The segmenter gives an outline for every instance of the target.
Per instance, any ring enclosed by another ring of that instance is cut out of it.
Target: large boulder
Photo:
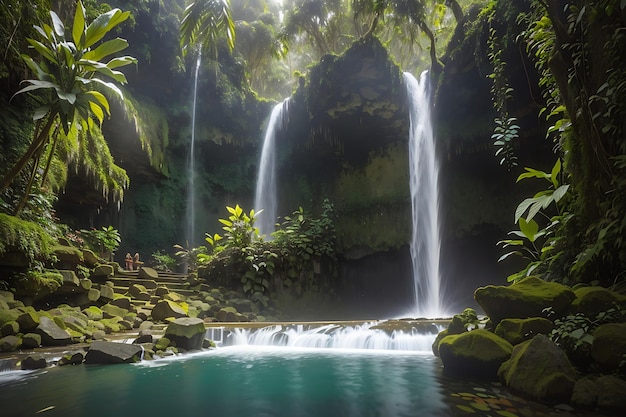
[[[547,316],[547,308],[557,317],[562,316],[575,298],[575,293],[567,286],[554,282],[547,282],[535,277],[528,277],[509,286],[495,286],[491,285],[478,288],[474,294],[474,298],[494,323],[498,323],[505,318],[525,318]]]
[[[449,335],[443,338],[439,344],[438,351],[444,367],[447,371],[457,375],[490,379],[494,379],[501,364],[509,358],[513,347],[509,342],[484,329],[479,329],[455,335]]]
[[[22,348],[33,349],[33,348],[37,348],[41,346],[41,337],[39,334],[33,333],[26,333],[22,338]]]
[[[85,357],[85,363],[90,364],[107,364],[132,363],[140,361],[142,353],[142,346],[131,344],[101,341],[97,341],[92,343]]]
[[[47,367],[47,363],[44,357],[40,355],[29,355],[21,361],[21,370],[33,370],[45,368]]]
[[[138,278],[143,279],[150,280],[154,280],[158,279],[158,272],[152,268],[146,267],[141,267],[138,272]]]
[[[75,269],[77,265],[83,262],[83,254],[81,250],[72,246],[58,245],[53,248],[54,254],[58,260],[56,265],[58,269],[62,269],[71,270]]]
[[[94,280],[101,282],[104,281],[110,277],[114,275],[114,270],[113,266],[106,264],[101,264],[94,267],[91,276]]]
[[[597,402],[598,407],[604,410],[618,412],[620,416],[626,415],[626,381],[612,375],[604,375],[597,379],[596,383],[598,395]]]
[[[190,318],[178,318],[169,324],[165,331],[165,337],[174,342],[176,347],[185,350],[197,350],[202,348],[203,341],[205,337],[206,331],[203,320],[196,318]]]
[[[70,333],[58,326],[56,322],[48,317],[42,316],[40,318],[40,322],[38,326],[34,331],[41,336],[41,342],[43,346],[59,346],[68,344],[72,342]]]
[[[570,314],[583,313],[585,316],[593,319],[601,312],[606,311],[612,308],[619,307],[626,310],[626,296],[610,291],[603,287],[595,286],[591,287],[581,287],[574,290],[576,297],[572,302],[569,310]]]
[[[33,311],[27,311],[19,316],[16,320],[19,326],[21,332],[27,332],[35,329],[39,325],[40,321],[39,317],[37,313]]]
[[[532,339],[536,334],[549,334],[555,326],[550,320],[540,317],[533,317],[535,318],[519,319],[503,319],[497,326],[495,330],[495,334],[510,342],[512,345],[516,345],[526,340]]]
[[[96,254],[92,251],[88,249],[82,249],[82,252],[85,264],[90,268],[92,268],[96,266],[100,261]]]
[[[152,319],[156,321],[160,321],[164,320],[169,317],[174,318],[186,317],[187,315],[186,311],[182,307],[176,303],[172,301],[166,300],[161,300],[156,304],[152,310]]]
[[[591,351],[591,356],[595,368],[600,371],[612,372],[619,367],[620,363],[623,361],[626,354],[626,323],[610,323],[599,326],[593,333],[594,339]]]
[[[22,340],[17,336],[13,335],[11,335],[0,338],[0,352],[6,352],[15,351],[20,348],[22,344]]]
[[[552,403],[568,402],[571,398],[576,378],[576,372],[564,352],[544,335],[539,334],[530,340],[515,346],[510,359],[502,364],[498,372],[500,378],[507,387],[535,400]]]

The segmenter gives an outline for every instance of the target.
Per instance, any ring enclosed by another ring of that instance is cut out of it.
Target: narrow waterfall
[[[422,323],[420,327],[409,331],[395,330],[390,332],[377,327],[380,322],[370,322],[359,325],[343,325],[339,323],[322,325],[307,325],[303,324],[285,325],[274,325],[258,329],[233,328],[215,327],[207,329],[207,338],[214,341],[220,346],[239,346],[243,345],[260,346],[276,346],[308,348],[399,350],[403,351],[426,352],[431,352],[432,344],[437,334],[443,327],[430,323]]]
[[[441,302],[439,265],[440,249],[439,224],[438,214],[439,206],[438,179],[438,167],[435,154],[435,147],[431,116],[428,72],[423,72],[418,82],[410,73],[404,73],[404,80],[406,85],[409,104],[410,120],[409,153],[410,188],[412,207],[412,238],[410,248],[413,268],[416,314],[420,317],[437,317],[443,315]]]
[[[186,236],[186,241],[188,248],[193,248],[195,245],[194,231],[195,233],[195,147],[195,128],[196,118],[197,92],[199,73],[201,62],[201,54],[199,51],[194,76],[193,100],[192,111],[191,140],[189,158],[188,186],[187,199],[187,215]]]
[[[266,235],[266,239],[270,239],[277,219],[277,201],[276,178],[276,151],[275,147],[276,135],[283,123],[284,118],[288,108],[289,97],[282,102],[277,104],[272,110],[265,134],[257,178],[254,207],[255,211],[264,210],[257,216],[256,225],[262,235]]]

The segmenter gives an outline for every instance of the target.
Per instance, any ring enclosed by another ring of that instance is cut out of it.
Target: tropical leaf
[[[101,44],[96,48],[85,53],[81,58],[87,61],[99,61],[105,57],[123,50],[128,47],[128,42],[125,40],[120,38],[116,38]]]
[[[74,42],[78,49],[83,49],[83,47],[85,36],[85,18],[86,12],[84,7],[82,1],[78,1],[76,9],[72,31],[72,36]]]

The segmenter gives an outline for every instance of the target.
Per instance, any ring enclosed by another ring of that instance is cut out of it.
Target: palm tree
[[[37,78],[22,81],[31,84],[18,91],[15,95],[38,90],[53,90],[46,103],[35,111],[34,118],[36,123],[33,138],[25,153],[6,174],[0,183],[0,191],[6,190],[29,162],[33,162],[25,193],[16,210],[16,215],[23,208],[37,176],[42,156],[47,153],[47,161],[40,179],[42,184],[45,180],[59,139],[74,139],[70,132],[81,130],[85,132],[90,131],[95,119],[101,126],[105,113],[110,116],[109,102],[101,91],[111,92],[123,98],[123,94],[115,82],[122,84],[126,83],[126,76],[115,68],[138,62],[135,58],[128,56],[117,57],[110,59],[105,64],[102,60],[125,49],[129,45],[125,39],[117,38],[96,45],[110,31],[129,17],[130,13],[115,9],[98,16],[88,26],[86,22],[86,11],[80,0],[76,8],[72,29],[69,34],[56,12],[50,11],[52,25],[33,26],[42,40],[26,39],[42,59],[38,64],[30,55],[23,54],[22,58]],[[109,78],[114,82],[103,80],[101,76]]]
[[[235,35],[235,26],[231,14],[229,3],[227,0],[198,0],[189,2],[184,11],[180,29],[181,44],[183,48],[183,56],[187,53],[190,47],[199,44],[206,51],[210,51],[212,56],[216,56],[217,52],[217,45],[219,40],[225,38],[230,50],[234,49]]]

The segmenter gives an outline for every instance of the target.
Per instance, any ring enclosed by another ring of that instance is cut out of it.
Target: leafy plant
[[[533,197],[523,200],[518,206],[515,213],[515,222],[519,225],[519,229],[508,233],[516,238],[499,241],[497,245],[507,248],[515,248],[500,257],[498,261],[502,261],[513,255],[521,256],[529,262],[522,270],[511,275],[507,278],[509,282],[516,281],[532,274],[542,263],[549,264],[560,256],[561,252],[553,253],[559,239],[555,235],[557,228],[570,219],[571,215],[560,210],[559,203],[569,188],[568,184],[561,185],[559,178],[561,170],[561,163],[559,158],[549,173],[530,168],[525,168],[525,172],[518,177],[517,181],[530,178],[538,178],[546,180],[550,183],[550,188],[536,193]],[[552,205],[556,207],[557,215],[550,217],[549,222],[544,228],[540,228],[539,223],[533,219],[539,213]]]
[[[154,252],[151,256],[153,260],[153,266],[155,270],[161,271],[170,272],[174,269],[177,264],[176,259],[164,252],[158,251]]]
[[[128,44],[124,39],[116,38],[95,46],[109,32],[129,17],[130,13],[114,9],[97,17],[87,26],[86,21],[86,13],[83,4],[79,1],[76,8],[72,30],[67,32],[64,24],[55,12],[50,12],[52,26],[46,24],[34,27],[41,40],[27,39],[29,43],[42,60],[38,63],[28,55],[22,55],[23,60],[37,78],[25,80],[29,85],[18,91],[15,95],[39,90],[52,91],[48,101],[41,107],[35,111],[34,119],[36,123],[33,139],[27,150],[17,163],[9,170],[0,183],[0,191],[4,191],[20,173],[32,159],[33,160],[30,176],[22,199],[16,209],[16,214],[22,210],[38,175],[42,158],[46,156],[47,160],[39,179],[42,185],[45,181],[53,159],[61,131],[67,135],[74,123],[81,125],[82,130],[89,130],[95,118],[101,125],[105,114],[110,115],[108,99],[98,90],[103,89],[122,96],[121,90],[112,82],[104,81],[101,77],[106,77],[122,84],[126,82],[126,76],[115,68],[137,62],[133,57],[126,56],[109,59],[106,63],[101,61],[126,48]]]
[[[84,230],[86,229],[81,230],[81,233],[84,239],[92,249],[100,253],[102,257],[105,257],[111,260],[115,251],[116,251],[121,242],[121,237],[118,230],[115,229],[111,226],[107,226],[100,229]]]

